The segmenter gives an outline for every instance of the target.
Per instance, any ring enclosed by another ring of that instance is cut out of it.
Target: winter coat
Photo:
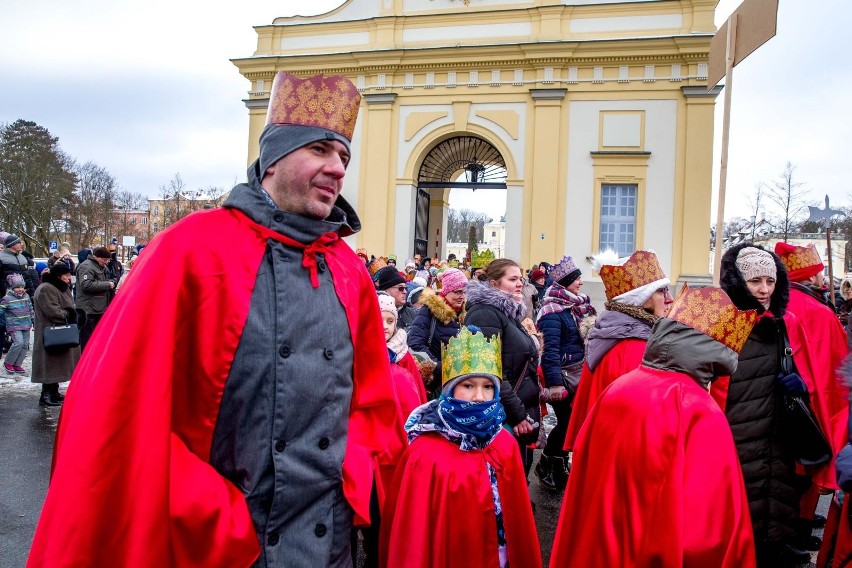
[[[513,427],[522,421],[528,413],[535,418],[539,415],[539,391],[536,372],[538,364],[538,349],[535,342],[519,322],[527,315],[525,305],[516,303],[511,296],[483,282],[473,280],[467,284],[467,303],[464,324],[478,326],[486,337],[498,335],[501,339],[501,352],[504,383],[500,390],[500,396],[507,413],[507,422]]]
[[[21,298],[14,294],[10,289],[0,302],[0,313],[3,314],[7,331],[27,331],[32,330],[34,314],[32,304],[29,296],[25,292]]]
[[[527,317],[535,319],[534,318],[537,311],[540,296],[537,288],[527,280],[524,280],[524,284],[522,289],[523,299],[526,310]]]
[[[8,249],[4,249],[0,254],[0,297],[5,296],[8,288],[7,277],[13,274],[19,274],[23,277],[26,284],[30,286],[29,277],[27,274],[27,261],[24,255],[19,253],[17,254]]]
[[[406,304],[398,309],[398,317],[397,326],[398,328],[407,330],[411,326],[417,315],[417,309],[413,307],[410,303],[406,302]]]
[[[411,326],[407,329],[408,337],[408,346],[413,351],[427,352],[436,363],[435,376],[438,383],[432,385],[434,389],[440,390],[441,378],[441,346],[446,345],[450,338],[456,336],[460,330],[459,316],[444,299],[427,288],[423,292],[421,297],[423,304],[419,310]],[[434,322],[431,342],[429,341],[430,331]]]
[[[730,378],[724,405],[742,467],[758,554],[766,547],[777,547],[793,534],[799,506],[799,495],[794,485],[794,459],[779,432],[779,415],[783,394],[777,382],[785,330],[783,319],[789,297],[789,284],[786,268],[774,253],[777,274],[775,290],[770,301],[770,315],[761,318],[755,326],[740,353],[738,368]],[[721,265],[721,286],[740,310],[755,309],[761,314],[765,311],[749,291],[735,263],[739,251],[746,246],[756,246],[747,243],[729,248],[723,257]]]
[[[109,301],[111,289],[110,282],[104,269],[97,262],[94,256],[90,256],[79,265],[77,272],[77,307],[88,314],[103,314],[106,310]]]
[[[69,381],[82,352],[79,347],[57,352],[48,352],[44,349],[43,342],[44,328],[67,323],[78,323],[70,288],[63,282],[58,282],[47,275],[44,283],[37,288],[33,300],[35,314],[34,343],[32,353],[32,382],[52,384]]]
[[[538,319],[537,326],[544,339],[544,347],[541,364],[547,386],[563,386],[561,367],[584,361],[584,343],[573,314],[570,310],[564,310],[558,313],[545,314]]]

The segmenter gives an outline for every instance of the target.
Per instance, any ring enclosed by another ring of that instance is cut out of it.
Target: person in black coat
[[[511,426],[518,441],[527,474],[532,464],[532,453],[527,446],[537,439],[540,420],[539,391],[537,377],[539,350],[537,342],[524,328],[520,322],[527,316],[521,290],[523,285],[521,269],[514,261],[507,259],[496,259],[490,263],[478,280],[473,280],[468,284],[466,313],[463,324],[480,328],[486,337],[500,336],[504,385],[500,389],[501,400],[507,413],[507,423]]]
[[[430,288],[424,289],[421,297],[422,305],[408,331],[408,345],[411,350],[417,352],[426,352],[437,364],[429,390],[430,397],[437,397],[441,390],[441,345],[446,345],[450,338],[456,336],[460,330],[460,317],[464,308],[467,278],[460,270],[451,268],[443,272],[441,279],[442,286],[439,294],[435,294]]]
[[[717,392],[717,396],[724,396],[725,413],[731,428],[742,468],[754,534],[758,567],[774,567],[807,560],[810,554],[799,548],[802,544],[796,532],[800,525],[798,515],[800,492],[804,487],[795,474],[795,458],[781,433],[781,409],[784,393],[807,387],[796,373],[781,378],[781,358],[786,330],[783,318],[789,298],[789,283],[786,269],[778,256],[758,245],[743,243],[727,249],[721,261],[721,287],[740,310],[755,309],[762,316],[752,330],[739,356],[739,366],[730,379],[726,391]]]

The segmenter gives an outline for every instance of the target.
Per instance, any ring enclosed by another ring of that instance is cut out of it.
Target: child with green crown
[[[474,566],[541,567],[540,550],[522,462],[515,438],[503,426],[505,413],[499,399],[502,368],[499,337],[488,340],[473,326],[465,328],[442,349],[442,389],[440,397],[416,408],[405,423],[409,445],[398,466],[386,500],[381,530],[382,565],[416,568],[468,568]]]

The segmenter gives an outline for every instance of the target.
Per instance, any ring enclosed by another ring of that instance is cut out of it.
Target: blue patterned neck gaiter
[[[498,398],[491,401],[479,402],[470,402],[457,399],[442,394],[439,399],[438,412],[441,418],[449,428],[474,437],[483,445],[490,441],[499,432],[506,417],[503,405]]]

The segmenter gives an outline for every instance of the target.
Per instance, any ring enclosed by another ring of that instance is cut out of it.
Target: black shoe
[[[559,490],[565,489],[570,471],[570,465],[567,457],[561,458],[551,458],[552,465],[551,466],[552,474],[554,482]]]
[[[550,491],[558,491],[559,489],[554,479],[553,470],[553,462],[554,458],[550,458],[542,454],[534,470],[541,486]]]
[[[58,404],[60,404],[65,400],[65,396],[59,393],[59,388],[58,384],[51,385],[50,394],[49,392],[51,402]]]
[[[805,551],[788,544],[789,545],[784,546],[780,555],[780,560],[785,564],[791,563],[794,564],[802,564],[807,562],[809,563],[811,559],[811,555],[810,552]]]
[[[39,406],[46,406],[50,407],[61,406],[63,402],[57,401],[53,401],[50,391],[42,391],[39,401]]]
[[[818,551],[823,541],[818,537],[809,534],[803,535],[799,534],[791,539],[790,544],[793,547],[805,551]]]
[[[819,514],[815,514],[812,519],[800,519],[803,525],[807,526],[810,529],[815,529],[824,528],[827,520],[825,516]]]

